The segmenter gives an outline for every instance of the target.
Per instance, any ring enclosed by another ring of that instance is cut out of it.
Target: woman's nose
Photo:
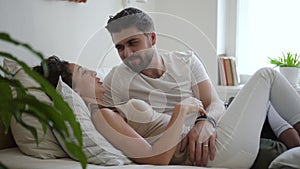
[[[96,77],[97,73],[96,71],[91,71],[92,76]]]

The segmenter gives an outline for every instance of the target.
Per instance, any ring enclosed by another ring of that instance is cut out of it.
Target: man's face
[[[155,34],[153,33],[148,33],[146,34],[142,32],[137,30],[138,29],[134,27],[130,27],[130,28],[125,29],[120,32],[114,33],[112,34],[112,38],[116,48],[120,56],[124,63],[134,71],[136,72],[140,72],[145,69],[147,69],[152,60],[154,52],[152,47],[155,43]]]

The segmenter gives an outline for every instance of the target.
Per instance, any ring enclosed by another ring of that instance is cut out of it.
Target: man
[[[132,98],[137,98],[147,102],[158,112],[170,114],[176,103],[184,99],[192,96],[197,98],[202,102],[205,112],[199,112],[199,116],[194,125],[182,142],[181,151],[189,147],[189,159],[199,166],[206,166],[209,158],[213,161],[215,154],[215,149],[216,133],[212,128],[221,116],[225,108],[222,101],[219,98],[202,64],[194,53],[190,51],[184,52],[175,52],[159,53],[155,46],[156,44],[156,36],[152,19],[147,14],[140,10],[135,8],[127,8],[110,18],[106,27],[110,33],[114,44],[124,64],[116,67],[107,75],[104,81],[104,86],[108,89],[104,99],[108,104],[115,105],[125,102]],[[200,116],[200,113],[204,113],[208,116]]]
[[[190,159],[196,165],[206,166],[208,159],[213,160],[215,155],[215,147],[216,133],[207,126],[213,126],[220,117],[225,109],[223,103],[219,98],[206,72],[204,67],[193,52],[173,52],[159,53],[156,47],[156,34],[154,31],[154,25],[152,20],[147,14],[140,10],[135,8],[127,8],[110,18],[106,27],[110,33],[114,44],[124,64],[114,68],[104,80],[104,86],[108,89],[104,99],[108,104],[117,105],[126,102],[132,98],[137,98],[148,102],[157,112],[166,113],[170,113],[176,103],[188,97],[192,96],[198,98],[203,104],[205,111],[199,113],[207,113],[206,117],[199,116],[195,122],[195,126],[189,132],[182,142],[181,151],[188,147]],[[267,168],[268,165],[276,156],[285,151],[285,146],[281,143],[267,139],[262,139],[260,152],[256,161],[253,166],[254,168],[259,167]],[[299,146],[299,136],[295,137],[295,130],[287,126],[284,130],[276,133],[282,133],[280,139],[289,147]],[[275,120],[278,127],[282,124]],[[268,161],[264,157],[269,157]],[[276,116],[270,116],[269,118]]]

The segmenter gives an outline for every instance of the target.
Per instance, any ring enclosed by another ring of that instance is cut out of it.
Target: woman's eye
[[[82,71],[82,75],[86,74],[87,71],[85,69]]]

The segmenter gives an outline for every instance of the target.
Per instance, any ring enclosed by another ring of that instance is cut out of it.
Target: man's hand
[[[190,131],[187,136],[186,136],[182,142],[181,147],[181,152],[182,150],[183,152],[187,145],[189,146],[190,160],[196,164],[194,165],[201,166],[207,166],[208,162],[208,157],[210,160],[214,160],[215,156],[216,146],[216,133],[215,129],[210,122],[206,121],[199,121]]]

